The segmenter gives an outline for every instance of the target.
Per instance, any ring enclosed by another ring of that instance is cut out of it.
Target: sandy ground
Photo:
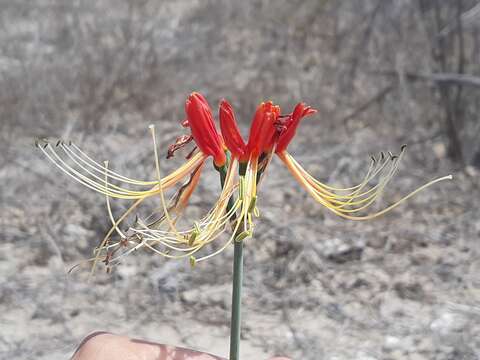
[[[357,359],[475,359],[478,353],[479,290],[477,247],[479,224],[472,204],[478,196],[478,189],[465,173],[458,173],[454,182],[441,184],[424,192],[404,206],[379,220],[366,223],[347,222],[331,215],[307,197],[282,168],[276,160],[262,188],[259,205],[261,212],[255,237],[247,242],[244,311],[243,358],[265,358],[270,354],[287,354],[294,358]],[[3,280],[1,286],[1,358],[30,359],[65,359],[84,335],[95,330],[105,330],[227,355],[228,349],[228,331],[232,253],[231,249],[192,270],[186,262],[167,261],[151,254],[139,253],[129,257],[110,274],[99,271],[91,284],[87,282],[88,268],[80,267],[68,275],[67,270],[87,257],[92,247],[107,228],[104,199],[59,176],[46,161],[31,160],[35,150],[24,144],[22,158],[2,171],[3,180],[17,191],[4,194],[9,205],[4,210],[6,237],[1,245],[0,266]],[[217,189],[216,175],[212,170],[191,203],[202,210]],[[404,192],[419,180],[399,175],[398,185],[390,196]],[[28,174],[18,164],[27,162],[41,174]],[[19,179],[31,197],[24,201]],[[323,168],[330,166],[320,158],[314,162]]]

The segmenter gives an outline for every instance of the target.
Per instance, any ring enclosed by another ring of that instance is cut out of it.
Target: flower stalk
[[[236,240],[234,243],[234,254],[233,273],[232,296],[231,321],[230,330],[230,353],[229,360],[239,360],[241,327],[241,300],[243,277],[243,240]]]
[[[234,234],[235,238],[234,245],[233,279],[232,280],[232,301],[231,312],[230,335],[230,351],[229,360],[238,360],[240,351],[241,319],[241,302],[243,279],[243,239],[238,238],[237,234]],[[221,186],[223,188],[225,183],[227,166],[222,167],[217,169],[219,173]],[[229,212],[233,206],[233,198],[230,198],[227,207],[227,212]],[[230,157],[228,152],[227,155],[227,163],[230,163]],[[241,221],[239,218],[237,221]]]

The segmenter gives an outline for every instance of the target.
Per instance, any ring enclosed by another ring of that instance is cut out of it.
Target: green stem
[[[234,241],[234,253],[233,276],[232,302],[231,319],[230,332],[231,330],[230,341],[230,360],[239,360],[240,339],[241,327],[241,299],[243,272],[243,241]]]
[[[230,329],[230,353],[229,360],[239,360],[240,346],[241,322],[241,297],[243,277],[243,240],[238,241],[234,240],[234,247],[233,279],[232,298],[231,320]],[[220,180],[222,188],[223,188],[225,182],[227,170],[227,166],[226,165],[217,169],[220,175]],[[227,211],[228,213],[233,206],[233,200],[232,196],[229,200],[227,207]],[[244,175],[246,168],[245,164],[240,164],[240,173]],[[229,157],[227,153],[227,158],[229,161]]]
[[[241,295],[243,276],[243,241],[234,241],[234,253],[233,276],[232,301],[230,333],[230,354],[229,359],[232,360],[240,360],[239,359],[241,324]],[[227,166],[222,167],[217,169],[220,175],[220,180],[222,188],[223,188],[226,178]],[[233,200],[232,196],[229,200],[227,207],[227,213],[233,206]]]

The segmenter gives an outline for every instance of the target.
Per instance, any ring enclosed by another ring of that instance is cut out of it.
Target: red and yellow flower
[[[80,183],[106,196],[109,216],[112,221],[112,227],[96,251],[95,262],[102,258],[105,262],[113,262],[142,247],[169,258],[189,257],[192,263],[204,260],[222,251],[235,240],[240,241],[252,235],[254,226],[253,217],[258,216],[257,188],[269,165],[273,156],[277,155],[297,181],[314,199],[336,215],[353,220],[365,220],[377,217],[393,209],[420,191],[437,182],[452,178],[450,175],[429,182],[382,210],[371,213],[364,213],[379,197],[396,172],[406,149],[403,145],[398,155],[383,155],[378,159],[373,159],[365,176],[359,184],[344,189],[322,183],[304,169],[287,150],[302,119],[318,112],[304,103],[297,104],[291,113],[282,114],[279,106],[270,101],[259,104],[254,114],[247,143],[241,136],[232,106],[225,99],[220,102],[218,115],[221,135],[217,130],[210,106],[204,96],[198,93],[192,93],[185,102],[186,120],[183,125],[190,129],[191,134],[182,137],[169,149],[169,158],[173,152],[193,139],[197,147],[187,162],[165,177],[161,176],[154,126],[150,126],[154,147],[156,180],[140,180],[128,178],[113,171],[95,161],[73,144],[64,142],[39,144],[39,148],[57,167]],[[206,161],[211,156],[215,167],[220,173],[223,186],[217,201],[204,217],[185,229],[177,229],[177,223],[197,185]],[[120,231],[119,225],[143,200],[153,196],[159,196],[162,204],[160,219],[150,222],[140,220],[127,233]],[[115,221],[108,198],[132,199],[136,200],[130,208]],[[230,234],[224,244],[211,254],[196,256],[197,253],[230,229]],[[169,202],[165,200],[164,192],[186,178],[187,182],[181,186]],[[119,241],[111,241],[111,235],[115,230],[119,236]]]

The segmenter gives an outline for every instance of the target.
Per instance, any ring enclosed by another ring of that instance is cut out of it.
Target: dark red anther
[[[169,146],[166,158],[169,159],[173,157],[175,152],[183,147],[189,143],[194,139],[191,135],[183,135],[181,136],[176,138],[175,143]]]

